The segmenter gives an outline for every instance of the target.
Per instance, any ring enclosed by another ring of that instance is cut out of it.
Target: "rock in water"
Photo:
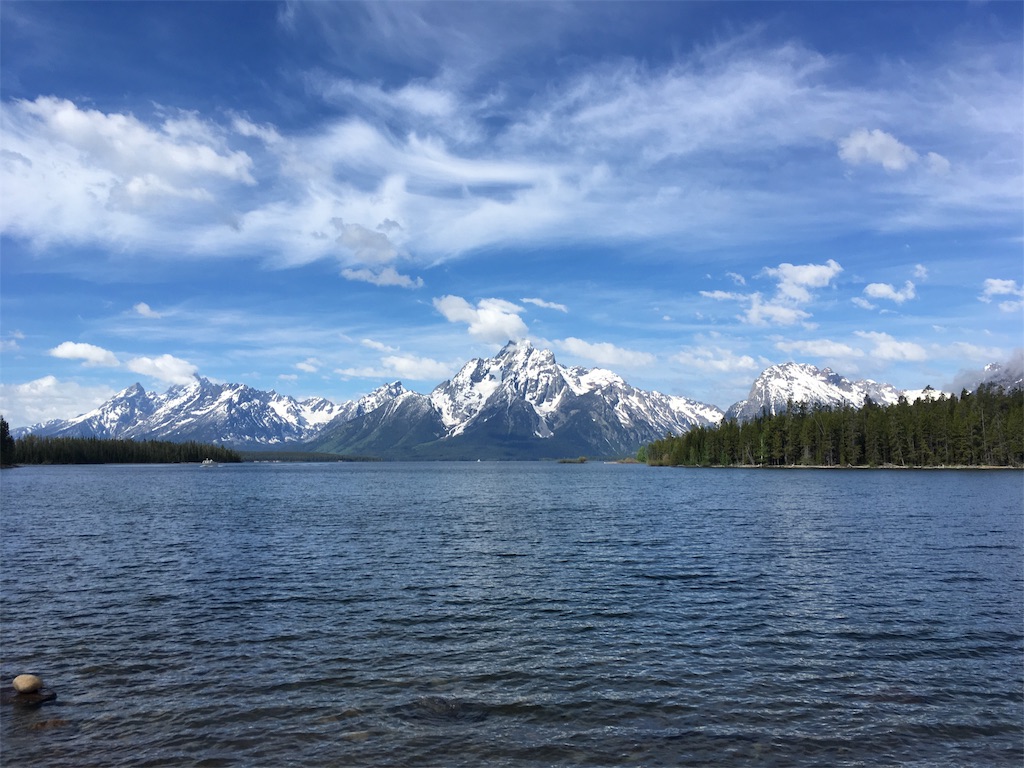
[[[14,678],[13,682],[13,686],[18,693],[27,694],[35,693],[42,689],[43,685],[41,678],[32,674],[21,674]]]

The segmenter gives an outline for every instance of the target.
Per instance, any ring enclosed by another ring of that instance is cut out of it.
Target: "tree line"
[[[43,437],[28,435],[18,439],[11,438],[6,420],[0,417],[0,462],[4,465],[139,463],[178,463],[201,462],[208,458],[219,463],[239,462],[242,458],[236,451],[220,446],[192,442],[178,443],[166,441],[136,441],[124,439],[109,439],[70,437]]]
[[[973,394],[964,390],[959,397],[941,394],[910,403],[903,397],[891,406],[881,406],[868,399],[862,407],[831,408],[789,403],[786,411],[776,415],[764,415],[742,423],[731,420],[714,427],[697,427],[680,436],[669,435],[643,448],[639,458],[654,466],[890,466],[913,467],[955,466],[1024,466],[1024,390],[1016,388],[1008,392],[997,386],[982,385]]]

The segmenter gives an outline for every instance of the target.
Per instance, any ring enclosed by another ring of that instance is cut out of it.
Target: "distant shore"
[[[1001,465],[924,465],[920,466],[898,465],[878,465],[874,466],[862,465],[802,465],[798,464],[778,465],[765,465],[742,464],[738,465],[668,465],[668,468],[685,469],[737,469],[768,470],[1019,470],[1024,470],[1023,466]]]

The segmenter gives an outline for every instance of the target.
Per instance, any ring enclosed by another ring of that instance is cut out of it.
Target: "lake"
[[[5,765],[30,758],[33,766],[860,766],[1021,766],[1024,758],[1024,474],[1018,471],[748,470],[660,469],[634,465],[530,463],[376,463],[179,466],[24,467],[0,474],[2,570],[0,665],[4,687],[20,672],[36,672],[60,698],[35,710],[7,705],[0,714],[0,744]]]

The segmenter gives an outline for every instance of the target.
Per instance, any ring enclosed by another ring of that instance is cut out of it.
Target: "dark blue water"
[[[0,670],[4,685],[19,672],[37,672],[60,699],[33,711],[7,706],[0,713],[2,763],[44,766],[541,766],[820,765],[1020,766],[1024,760],[1024,477],[1021,472],[673,470],[611,464],[389,464],[19,468],[1,474]]]

